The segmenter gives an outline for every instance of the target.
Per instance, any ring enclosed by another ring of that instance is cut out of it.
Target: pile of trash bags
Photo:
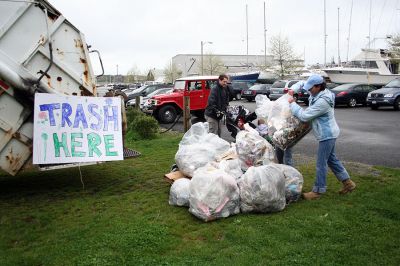
[[[195,123],[183,137],[175,157],[176,163],[179,169],[187,178],[180,178],[173,183],[170,190],[169,201],[170,205],[189,207],[189,212],[198,218],[206,222],[228,217],[243,212],[268,213],[282,211],[288,203],[297,201],[301,194],[303,183],[303,177],[296,169],[290,166],[276,164],[274,149],[264,138],[260,137],[257,131],[249,129],[245,131],[240,131],[236,139],[236,143],[229,144],[214,134],[208,133],[208,123]]]
[[[304,123],[292,115],[288,99],[290,95],[286,94],[274,101],[270,101],[268,97],[264,95],[257,95],[255,99],[257,107],[255,111],[258,118],[262,118],[267,122],[268,128],[268,134],[271,138],[274,145],[284,150],[293,146],[304,136],[311,131],[311,125],[308,123]]]

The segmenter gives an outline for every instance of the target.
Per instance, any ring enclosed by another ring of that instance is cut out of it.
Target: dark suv
[[[370,92],[367,97],[367,103],[371,108],[371,109],[375,110],[379,108],[379,106],[393,106],[395,110],[399,110],[400,108],[400,78],[398,78],[391,81],[386,85],[380,89]]]
[[[228,86],[230,93],[230,99],[231,101],[234,97],[236,100],[240,100],[241,98],[241,91],[249,89],[252,85],[252,84],[248,82],[238,82],[234,81],[230,84],[228,84]]]

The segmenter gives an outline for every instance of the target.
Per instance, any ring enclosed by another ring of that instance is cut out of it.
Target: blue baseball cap
[[[308,78],[303,87],[303,89],[307,90],[308,92],[314,85],[318,85],[323,83],[324,81],[323,77],[317,74],[313,74],[315,75],[312,75]]]

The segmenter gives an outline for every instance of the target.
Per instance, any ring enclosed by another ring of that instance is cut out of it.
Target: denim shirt
[[[334,114],[334,99],[335,95],[327,89],[325,89],[317,94],[316,96],[310,96],[309,101],[309,108],[303,109],[297,104],[293,102],[289,105],[294,116],[298,117],[301,121],[306,122],[311,121],[313,132],[317,140],[320,141],[337,138],[339,135],[340,131],[335,119]]]

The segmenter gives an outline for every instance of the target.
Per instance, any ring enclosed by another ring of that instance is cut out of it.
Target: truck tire
[[[171,105],[167,105],[160,108],[157,115],[161,123],[169,124],[170,123],[174,122],[177,116],[177,112],[178,113],[175,107]]]

